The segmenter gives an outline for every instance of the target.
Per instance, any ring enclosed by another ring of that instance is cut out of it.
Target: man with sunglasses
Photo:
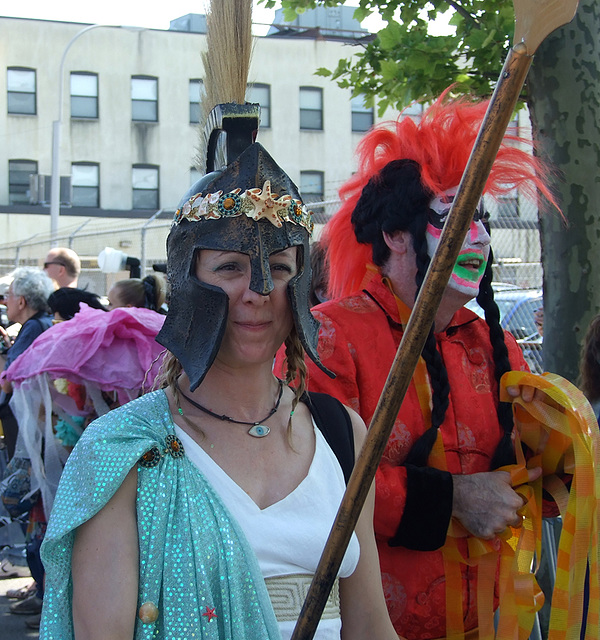
[[[464,564],[448,576],[445,561],[452,544],[468,556],[472,539],[493,540],[509,526],[520,526],[523,499],[512,489],[510,475],[498,468],[514,461],[512,405],[498,401],[499,378],[507,371],[528,368],[515,339],[501,328],[491,285],[492,257],[486,211],[481,202],[475,213],[418,364],[376,474],[375,530],[388,611],[398,635],[413,640],[443,639],[448,635],[447,620],[463,620],[466,638],[478,638],[477,569]],[[342,205],[325,229],[325,244],[328,252],[330,301],[314,307],[313,314],[321,323],[318,349],[323,364],[337,375],[333,381],[307,361],[309,390],[329,393],[357,411],[368,425],[371,421],[417,295],[439,239],[486,108],[486,104],[439,99],[416,123],[409,118],[373,129],[360,141],[358,170],[340,190]],[[536,187],[550,195],[537,174],[539,162],[513,144],[501,148],[485,189],[495,197],[514,186],[532,195]],[[486,312],[485,321],[463,306],[475,297]],[[494,585],[496,562],[488,569],[488,584]],[[529,481],[539,477],[541,468],[529,470]],[[455,594],[452,606],[446,599],[448,590]],[[490,621],[492,594],[485,615]],[[463,535],[454,543],[453,530]]]
[[[81,264],[80,259],[76,252],[71,249],[63,247],[57,247],[50,250],[47,255],[44,264],[44,269],[50,278],[55,281],[57,288],[70,287],[78,287],[78,279],[81,269]]]

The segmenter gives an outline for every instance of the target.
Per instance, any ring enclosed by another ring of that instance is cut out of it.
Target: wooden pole
[[[531,64],[533,52],[546,35],[571,19],[577,7],[577,0],[553,0],[545,3],[538,0],[515,0],[515,7],[521,39],[510,51],[501,73],[440,238],[439,243],[426,275],[371,422],[366,439],[354,469],[294,631],[291,640],[312,640],[351,536],[367,496],[377,468],[415,369],[474,214]],[[535,25],[534,46],[527,46],[527,25]],[[551,11],[556,6],[560,6],[560,12]],[[526,8],[516,6],[520,3],[527,3]]]

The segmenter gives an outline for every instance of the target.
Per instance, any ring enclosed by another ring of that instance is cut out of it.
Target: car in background
[[[499,287],[494,285],[494,299],[500,311],[500,323],[503,328],[511,332],[521,346],[525,358],[534,374],[543,372],[542,351],[542,338],[538,333],[534,318],[535,311],[543,307],[543,295],[541,289],[523,289],[513,288],[500,283]],[[465,305],[483,318],[484,312],[474,299]]]

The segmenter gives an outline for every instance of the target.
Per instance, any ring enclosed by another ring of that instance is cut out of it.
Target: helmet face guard
[[[196,183],[183,199],[167,241],[168,273],[171,289],[169,312],[157,340],[177,357],[189,378],[192,392],[200,384],[218,353],[226,327],[229,299],[221,288],[199,281],[195,274],[198,251],[205,249],[240,252],[249,256],[251,267],[250,289],[261,295],[268,295],[273,289],[269,259],[271,255],[290,247],[298,247],[298,271],[288,284],[287,291],[298,336],[309,357],[326,372],[331,375],[320,362],[317,351],[318,323],[310,312],[309,303],[310,278],[309,237],[312,226],[310,214],[302,204],[297,188],[261,145],[253,143],[226,170],[210,173]]]

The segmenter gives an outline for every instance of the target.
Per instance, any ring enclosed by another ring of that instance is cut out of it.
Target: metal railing
[[[58,245],[72,248],[82,259],[82,273],[79,283],[104,296],[113,279],[100,271],[97,261],[98,254],[106,247],[118,249],[130,256],[140,258],[142,275],[152,271],[152,265],[166,262],[166,240],[171,224],[170,219],[160,219],[163,210],[158,210],[144,220],[122,220],[116,223],[114,219],[92,218],[62,229],[57,237]],[[519,216],[502,216],[491,219],[492,237],[495,260],[495,281],[522,288],[542,288],[541,252],[536,210],[523,207]],[[0,245],[0,276],[6,275],[18,266],[42,266],[46,255],[51,246],[51,235],[40,233],[18,242]],[[315,237],[319,237],[322,227],[340,205],[337,200],[309,204],[315,211]]]

